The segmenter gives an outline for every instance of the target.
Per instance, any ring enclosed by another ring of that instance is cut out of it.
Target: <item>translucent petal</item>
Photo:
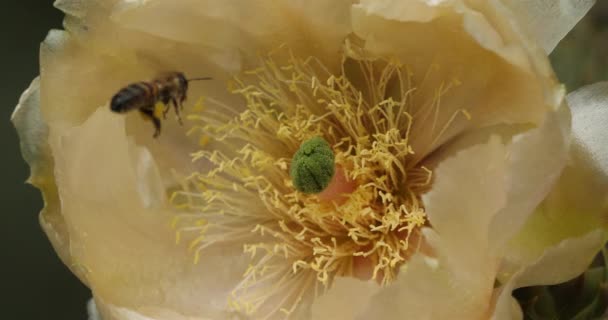
[[[98,299],[97,304],[92,300],[90,301],[88,306],[89,310],[89,320],[200,320],[223,319],[230,319],[230,315],[223,315],[222,318],[214,318],[191,316],[186,316],[174,311],[162,308],[154,307],[146,307],[144,312],[128,308],[120,307],[115,305],[103,303]]]
[[[496,290],[497,295],[493,313],[492,314],[491,320],[519,320],[523,319],[523,314],[520,306],[517,300],[512,296],[512,292],[515,288],[514,287],[516,279],[512,278],[511,280],[501,287]]]
[[[608,184],[608,134],[606,134],[606,123],[608,123],[608,82],[601,82],[581,88],[568,95],[568,103],[571,107],[572,113],[574,144],[580,148],[580,151],[589,157],[598,177],[603,177]]]
[[[95,300],[92,298],[87,302],[87,306],[88,320],[101,320],[101,316],[99,313]]]
[[[456,258],[447,261],[451,270],[474,290],[484,287],[493,275],[488,273],[494,258],[490,253],[488,240],[490,224],[495,215],[506,205],[508,176],[507,175],[506,148],[495,136],[488,143],[471,147],[442,162],[435,172],[436,180],[432,190],[423,197],[429,220],[434,229],[441,239],[440,246],[442,253]]]
[[[105,9],[110,8],[114,3],[122,0],[59,0],[55,0],[53,5],[68,15],[75,17],[82,18],[90,15],[93,11],[97,11]]]
[[[507,206],[498,213],[492,222],[490,232],[491,246],[498,250],[522,228],[529,216],[550,191],[566,163],[568,152],[570,132],[570,117],[568,109],[565,105],[558,112],[550,112],[541,127],[516,136],[509,147],[508,157],[510,174]]]
[[[30,167],[30,175],[28,182],[40,189],[44,200],[44,207],[40,214],[40,223],[58,255],[65,264],[71,266],[65,221],[60,214],[60,206],[54,174],[54,162],[48,142],[48,127],[43,118],[40,105],[40,82],[37,78],[32,81],[29,87],[22,95],[16,108],[12,115],[11,120],[16,127],[20,142],[22,155]],[[77,276],[81,275],[74,270]]]
[[[22,155],[27,163],[30,165],[32,180],[41,179],[36,177],[48,171],[50,156],[48,145],[48,128],[44,121],[40,112],[40,103],[39,99],[40,83],[39,78],[35,78],[27,89],[23,93],[20,98],[19,102],[12,115],[11,120],[16,128],[19,136]]]
[[[581,89],[569,95],[568,100],[572,113],[572,130],[574,138],[567,165],[551,191],[520,231],[510,242],[503,270],[504,274],[511,274],[522,265],[525,265],[537,259],[548,247],[556,245],[563,240],[572,237],[579,237],[601,226],[606,227],[605,217],[608,213],[608,186],[606,141],[604,132],[608,114],[605,99],[607,84],[602,82]]]
[[[525,268],[517,277],[516,288],[537,285],[549,285],[561,283],[570,280],[584,272],[602,247],[605,241],[605,231],[597,229],[589,233],[580,237],[567,239],[561,242],[557,245],[546,250],[541,257]]]
[[[419,319],[423,320],[444,319],[480,319],[487,307],[487,302],[491,295],[477,290],[478,288],[468,287],[466,283],[458,281],[458,276],[454,274],[439,262],[439,267],[435,260],[430,260],[420,255],[416,255],[412,258],[395,283],[385,288],[372,298],[371,304],[361,316],[355,319],[384,319],[389,320],[396,319]]]
[[[444,124],[454,117],[449,127],[437,141],[441,144],[468,130],[504,123],[511,124],[533,123],[540,126],[547,110],[557,109],[564,99],[564,91],[554,77],[547,59],[543,52],[528,43],[528,39],[513,28],[509,16],[505,17],[499,9],[484,2],[466,3],[462,1],[410,1],[418,4],[414,7],[426,7],[419,18],[412,16],[419,11],[401,7],[398,1],[385,0],[380,2],[366,1],[352,7],[353,32],[365,41],[365,48],[371,52],[383,56],[396,57],[412,71],[412,81],[417,84],[417,93],[423,102],[437,96],[438,88],[448,88],[440,100],[441,111],[434,123]],[[416,138],[411,145],[417,156],[423,157],[432,151],[436,133],[429,129],[433,124],[420,121],[414,124],[411,131]],[[421,17],[432,10],[432,18]],[[468,111],[470,119],[461,114],[462,110]]]
[[[420,253],[414,256],[402,269],[396,282],[373,297],[372,302],[362,318],[393,319],[413,318],[418,319],[476,319],[481,317],[489,306],[494,282],[495,258],[489,250],[488,239],[488,228],[493,217],[506,203],[506,147],[495,137],[488,142],[471,147],[442,162],[436,171],[436,181],[433,188],[423,199],[433,230],[426,229],[424,233],[426,240],[433,248],[437,258],[429,258]]]
[[[78,268],[84,276],[86,281],[97,296],[117,306],[128,307],[145,314],[147,307],[176,310],[188,315],[207,316],[217,316],[224,313],[231,288],[239,281],[246,266],[247,257],[242,257],[241,246],[214,248],[207,251],[198,265],[193,265],[193,257],[184,244],[175,245],[174,232],[170,226],[171,215],[167,206],[156,165],[141,147],[135,148],[125,135],[123,117],[100,109],[80,126],[67,129],[50,125],[51,147],[56,160],[55,172],[59,197],[61,201],[61,214],[65,220],[69,237],[68,247],[73,268]],[[141,184],[144,180],[149,185],[142,189]]]
[[[257,62],[257,53],[275,49],[284,44],[305,56],[313,55],[323,60],[330,59],[327,63],[339,62],[337,53],[345,36],[350,32],[349,7],[352,2],[347,0],[331,1],[303,1],[299,0],[277,1],[270,0],[254,1],[231,0],[219,3],[216,1],[180,0],[178,1],[132,1],[127,5],[116,10],[112,18],[122,26],[171,40],[215,49],[233,55],[244,61]],[[151,24],[149,20],[165,22],[160,24]]]
[[[68,127],[79,125],[99,108],[108,110],[111,97],[123,87],[130,83],[155,78],[160,71],[175,70],[190,70],[194,75],[199,69],[202,75],[210,75],[217,79],[213,83],[201,82],[191,86],[189,93],[190,99],[185,102],[186,111],[193,107],[201,97],[218,99],[228,105],[235,105],[235,109],[242,103],[228,93],[225,89],[223,81],[227,75],[222,76],[218,75],[218,67],[211,67],[200,58],[200,52],[191,51],[183,52],[179,48],[169,47],[165,50],[154,49],[159,43],[128,32],[106,22],[99,26],[104,32],[87,31],[84,39],[74,36],[73,32],[51,31],[41,46],[41,111],[46,122]],[[129,135],[134,136],[137,143],[146,146],[159,164],[162,177],[167,185],[173,184],[174,170],[180,175],[184,175],[195,170],[195,166],[187,155],[198,149],[198,140],[186,135],[192,124],[188,121],[181,127],[171,114],[162,124],[162,134],[159,139],[152,139],[153,126],[139,115],[137,111],[123,115],[127,120]],[[120,41],[129,42],[130,46],[119,46],[110,35],[117,33],[121,35]],[[149,54],[138,57],[142,51]],[[181,56],[179,60],[167,58]],[[74,84],[78,84],[78,90],[74,90]],[[161,61],[156,57],[165,57]]]
[[[518,20],[532,35],[540,44],[546,53],[550,53],[564,37],[587,12],[594,4],[596,0],[537,0],[533,1],[525,0],[503,0],[502,2],[511,9]]]
[[[328,291],[314,301],[312,308],[312,319],[319,320],[350,320],[354,319],[364,311],[368,306],[371,297],[377,293],[381,289],[379,285],[372,281],[363,281],[352,278],[338,277],[334,282]]]

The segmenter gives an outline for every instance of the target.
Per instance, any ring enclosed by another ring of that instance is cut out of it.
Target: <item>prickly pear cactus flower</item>
[[[511,294],[518,287],[563,282],[583,272],[604,242],[603,223],[606,216],[606,134],[608,84],[583,89],[570,96],[555,78],[546,55],[592,5],[592,1],[343,0],[329,1],[59,0],[54,4],[66,13],[65,30],[52,30],[41,46],[41,74],[24,93],[13,116],[31,172],[30,182],[41,189],[46,203],[39,220],[60,258],[91,290],[102,319],[521,319],[523,314]],[[152,81],[129,88],[135,98],[129,113],[113,113],[109,101],[122,87],[172,71],[183,72],[187,78],[212,77],[206,81],[189,82],[180,126],[172,107],[157,103],[165,87]],[[158,117],[163,127],[156,139],[150,117]]]

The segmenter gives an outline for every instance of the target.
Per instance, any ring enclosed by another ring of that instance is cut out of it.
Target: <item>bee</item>
[[[130,84],[118,91],[112,98],[110,104],[111,111],[118,113],[126,113],[134,110],[138,110],[146,118],[151,120],[155,128],[153,136],[155,139],[160,135],[161,129],[161,120],[155,112],[155,105],[160,102],[164,103],[163,117],[165,120],[172,103],[179,123],[183,124],[179,110],[183,110],[183,104],[187,97],[188,84],[190,81],[209,80],[212,78],[207,77],[187,79],[183,72],[169,72],[163,75],[149,81],[143,81]]]

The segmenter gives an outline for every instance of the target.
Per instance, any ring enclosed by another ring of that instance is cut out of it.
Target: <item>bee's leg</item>
[[[154,131],[153,137],[156,138],[160,135],[161,129],[161,123],[159,118],[154,114],[154,110],[152,109],[147,108],[146,108],[139,109],[143,116],[149,119],[153,122],[155,129],[155,133]]]
[[[182,112],[184,108],[184,103],[186,99],[186,96],[184,95],[180,98],[179,102]]]
[[[163,117],[166,121],[167,118],[167,115],[170,109],[169,100],[170,99],[162,99],[162,103],[164,104]]]
[[[164,104],[163,114],[163,118],[166,120],[167,119],[167,115],[170,109],[170,106],[166,104]]]
[[[173,99],[171,100],[174,107],[175,112],[179,123],[181,125],[183,125],[183,123],[180,112],[180,105],[175,98],[171,98]]]

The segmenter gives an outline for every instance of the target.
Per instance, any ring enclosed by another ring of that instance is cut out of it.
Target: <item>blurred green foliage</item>
[[[560,43],[550,56],[553,67],[559,79],[566,85],[568,92],[575,90],[579,87],[599,81],[603,81],[608,80],[608,1],[600,0],[586,17],[581,20],[577,25]]]
[[[604,319],[608,316],[606,312],[608,304],[608,257],[605,249],[597,263],[582,275],[568,282],[551,286],[541,286],[518,289],[515,294],[524,312],[524,320],[587,320]]]

